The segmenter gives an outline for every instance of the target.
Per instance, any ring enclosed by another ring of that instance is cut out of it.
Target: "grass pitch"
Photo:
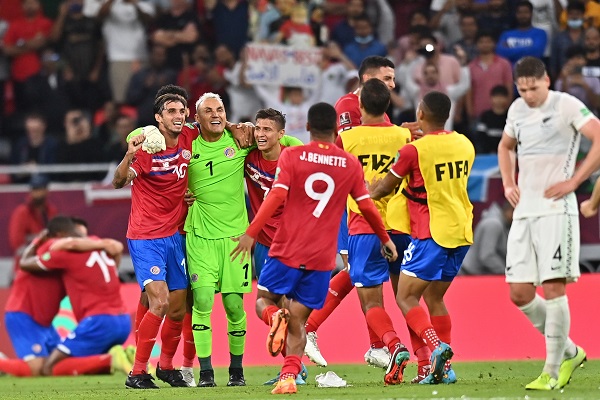
[[[543,365],[543,361],[453,363],[459,381],[452,385],[414,385],[407,383],[395,386],[383,386],[383,370],[361,365],[334,365],[323,369],[308,365],[309,377],[307,386],[299,386],[299,392],[293,398],[314,400],[337,399],[476,399],[600,399],[600,360],[591,360],[574,373],[572,382],[561,391],[543,392],[526,391],[523,386],[538,377]],[[26,378],[0,377],[0,399],[54,399],[58,400],[83,399],[161,399],[193,400],[204,399],[235,400],[279,398],[288,396],[274,396],[270,394],[271,387],[263,386],[263,382],[273,377],[278,371],[278,367],[245,367],[247,387],[225,387],[228,377],[226,368],[218,368],[215,372],[218,388],[171,388],[159,381],[160,390],[126,390],[124,386],[125,375],[119,374],[108,376],[89,376],[49,378]],[[315,375],[331,369],[353,386],[345,388],[317,388],[315,381]],[[409,381],[416,375],[416,366],[413,362],[406,368],[405,380]]]

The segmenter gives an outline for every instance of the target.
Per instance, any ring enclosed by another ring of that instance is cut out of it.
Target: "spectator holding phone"
[[[582,72],[586,64],[585,49],[580,46],[573,46],[567,49],[567,60],[561,71],[558,79],[555,83],[555,90],[568,93],[574,96],[584,103],[589,109],[596,113],[599,105],[600,85],[600,81],[596,77],[584,76]]]

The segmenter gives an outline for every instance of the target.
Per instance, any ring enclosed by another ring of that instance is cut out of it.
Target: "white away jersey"
[[[544,191],[553,184],[569,179],[573,175],[581,136],[578,130],[590,120],[596,118],[587,107],[576,98],[566,93],[550,91],[547,99],[543,105],[537,108],[529,108],[522,98],[516,99],[509,109],[505,129],[507,136],[517,139],[518,173],[518,184],[520,191],[520,199],[514,212],[515,219],[557,214],[578,215],[577,201],[574,192],[556,201],[544,197]]]

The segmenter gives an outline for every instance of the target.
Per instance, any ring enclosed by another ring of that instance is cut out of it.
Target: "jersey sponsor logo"
[[[341,126],[345,125],[349,125],[352,123],[349,112],[345,112],[339,115],[339,125]]]
[[[227,147],[224,151],[225,158],[226,157],[232,159],[235,155],[235,149],[232,147]]]
[[[153,266],[150,270],[150,272],[154,275],[156,275],[160,273],[160,268],[157,266]]]
[[[185,149],[182,152],[182,157],[187,160],[190,160],[191,158],[191,152],[189,150]]]
[[[456,160],[458,161],[443,163],[435,164],[436,178],[438,182],[446,177],[450,179],[459,179],[463,177],[467,177],[469,171],[468,160]]]
[[[362,167],[368,167],[371,163],[371,169],[378,172],[385,173],[389,172],[391,166],[394,162],[394,158],[384,154],[364,154],[357,157],[361,163]]]

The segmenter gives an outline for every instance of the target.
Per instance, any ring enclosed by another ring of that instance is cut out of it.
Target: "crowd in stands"
[[[153,98],[159,87],[172,82],[189,90],[191,105],[205,91],[221,94],[232,122],[250,121],[259,107],[274,107],[287,114],[287,133],[306,141],[305,120],[307,107],[316,101],[334,102],[357,85],[356,68],[365,57],[372,55],[388,56],[396,65],[396,88],[388,115],[395,124],[414,120],[414,105],[431,90],[446,92],[453,101],[452,118],[446,127],[466,134],[473,142],[478,153],[496,153],[508,107],[515,95],[511,65],[527,54],[545,60],[555,89],[573,94],[595,112],[600,108],[600,4],[590,0],[413,0],[407,1],[371,0],[111,0],[0,0],[0,163],[12,165],[120,161],[125,151],[124,137],[135,127],[154,123]],[[321,82],[317,90],[267,85],[250,85],[245,81],[246,45],[251,42],[281,44],[297,48],[322,46]],[[104,174],[82,173],[55,177],[59,180],[100,180]],[[11,176],[11,181],[26,181],[26,177]]]

